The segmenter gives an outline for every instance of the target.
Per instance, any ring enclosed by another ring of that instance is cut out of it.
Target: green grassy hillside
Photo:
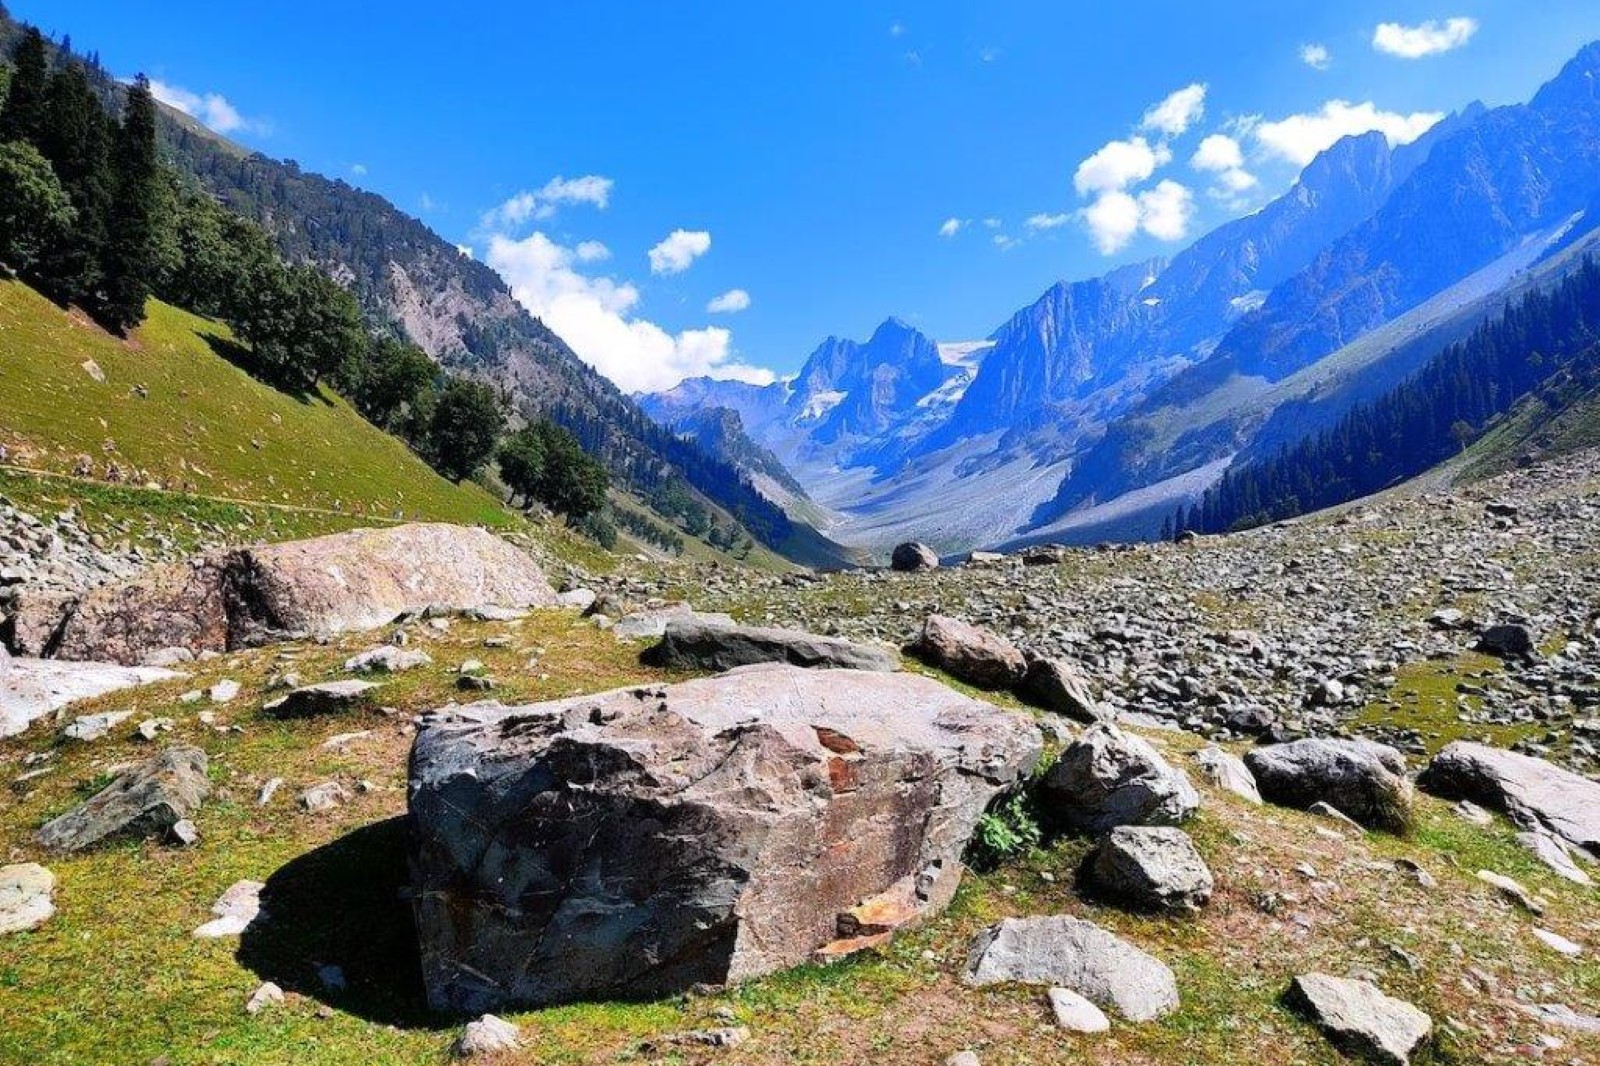
[[[112,470],[127,484],[152,484],[193,495],[327,510],[364,519],[427,519],[496,524],[510,520],[498,502],[475,485],[455,485],[437,475],[396,439],[370,425],[342,399],[325,390],[297,398],[255,380],[218,354],[228,338],[225,328],[160,303],[151,303],[148,320],[127,342],[111,337],[79,316],[66,313],[18,282],[0,282],[0,442],[9,452],[9,464],[61,474],[88,469],[90,479],[108,481]]]

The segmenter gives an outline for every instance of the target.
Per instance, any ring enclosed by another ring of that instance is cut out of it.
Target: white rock
[[[272,982],[265,982],[252,994],[246,1004],[246,1012],[251,1015],[256,1015],[269,1008],[281,1005],[285,1002],[285,995],[282,989],[276,984]]]
[[[209,689],[208,694],[210,701],[214,704],[225,704],[230,702],[238,696],[241,690],[241,684],[229,678],[216,683]]]
[[[1571,957],[1576,957],[1583,953],[1582,946],[1558,934],[1540,927],[1534,927],[1533,935],[1547,946],[1561,954]]]
[[[36,862],[0,866],[0,935],[32,930],[40,926],[54,914],[53,895],[56,880],[54,874]]]
[[[1068,989],[1056,987],[1048,990],[1048,998],[1058,1026],[1069,1031],[1083,1033],[1096,1033],[1109,1031],[1110,1021],[1103,1012],[1091,1002],[1079,994]]]
[[[261,916],[260,892],[266,887],[263,883],[249,880],[241,880],[228,888],[212,907],[212,912],[216,917],[195,930],[193,934],[196,938],[210,939],[241,935],[247,927]]]
[[[132,717],[132,711],[113,711],[77,717],[61,731],[64,738],[85,742],[103,739],[113,728]]]
[[[466,1025],[454,1047],[454,1054],[461,1058],[492,1054],[517,1048],[520,1043],[520,1032],[518,1027],[492,1014],[485,1014]]]

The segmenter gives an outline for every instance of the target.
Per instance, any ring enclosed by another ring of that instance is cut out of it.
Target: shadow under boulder
[[[372,1021],[407,1028],[445,1027],[451,1021],[428,1010],[423,988],[415,928],[404,892],[408,882],[405,818],[396,817],[357,830],[288,862],[269,877],[260,895],[262,919],[251,923],[242,933],[236,958],[262,979]]]

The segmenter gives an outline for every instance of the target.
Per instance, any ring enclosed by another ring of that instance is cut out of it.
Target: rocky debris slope
[[[82,597],[66,619],[53,653],[62,658],[135,664],[161,654],[221,651],[296,635],[324,635],[376,627],[407,613],[440,606],[457,609],[554,605],[556,594],[532,557],[486,530],[439,523],[353,531],[295,542],[206,553],[181,564],[157,568],[126,582],[101,586]]]
[[[429,1001],[437,1009],[472,1014],[509,1004],[539,1005],[586,997],[659,995],[744,979],[805,961],[879,943],[895,928],[945,905],[956,888],[964,846],[990,800],[1026,772],[1040,755],[1040,734],[1030,722],[915,675],[763,665],[676,685],[630,689],[525,707],[478,705],[436,713],[425,720],[411,754],[409,815],[416,922]]]
[[[1471,675],[1469,690],[1458,692],[1451,725],[1470,735],[1504,727],[1527,734],[1518,748],[1586,771],[1600,768],[1600,567],[1592,565],[1600,528],[1600,453],[1584,452],[1448,493],[1394,494],[1338,513],[1191,543],[1058,550],[1048,564],[1027,566],[1021,556],[914,574],[858,570],[826,576],[768,577],[721,568],[655,577],[613,577],[613,591],[633,597],[691,594],[698,606],[734,611],[745,621],[904,644],[936,613],[988,628],[1028,653],[1069,659],[1081,671],[1109,713],[1149,715],[1219,740],[1287,739],[1359,729],[1412,755],[1430,748],[1427,728],[1408,724],[1415,707],[1389,701],[1399,672],[1461,662]],[[1532,662],[1513,657],[1490,669],[1470,661],[1480,633],[1502,623],[1524,626],[1537,646]]]

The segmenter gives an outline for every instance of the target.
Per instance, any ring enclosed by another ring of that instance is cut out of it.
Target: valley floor
[[[0,745],[0,846],[9,861],[47,861],[58,877],[56,916],[36,931],[0,937],[0,1062],[65,1063],[419,1063],[443,1061],[459,1026],[424,1011],[404,884],[405,762],[416,714],[458,699],[456,667],[476,658],[502,683],[496,698],[521,703],[663,678],[626,645],[569,612],[543,611],[521,621],[407,627],[434,664],[386,680],[381,699],[388,710],[285,723],[261,715],[269,677],[293,669],[307,682],[343,677],[343,660],[388,638],[389,631],[231,654],[187,667],[191,676],[74,707],[72,714],[129,709],[127,726],[92,744],[59,739],[47,721]],[[652,1004],[596,1004],[517,1014],[525,1046],[501,1061],[523,1063],[931,1064],[969,1048],[987,1065],[1088,1061],[1151,1066],[1248,1062],[1334,1064],[1345,1060],[1280,1000],[1292,976],[1308,970],[1365,975],[1431,1014],[1440,1029],[1434,1063],[1600,1063],[1600,1037],[1538,1021],[1527,1010],[1544,1002],[1600,1014],[1600,889],[1563,881],[1517,844],[1506,821],[1482,829],[1426,797],[1410,837],[1360,833],[1299,811],[1253,806],[1206,786],[1192,833],[1219,883],[1213,903],[1194,919],[1137,917],[1081,899],[1070,886],[1086,845],[1067,838],[967,880],[951,910],[878,954]],[[633,565],[604,581],[628,599],[682,596],[735,616],[900,641],[933,609],[994,627],[1033,648],[1064,651],[1180,765],[1211,736],[1242,745],[1251,730],[1359,730],[1390,738],[1420,755],[1459,735],[1520,743],[1592,773],[1589,726],[1596,714],[1600,464],[1591,453],[1449,495],[1392,497],[1326,518],[1193,545],[1068,552],[1046,566],[1008,562],[915,575],[772,576],[726,568]],[[1090,1037],[1060,1032],[1039,989],[971,990],[957,981],[972,934],[998,917],[1028,914],[1085,915],[1163,959],[1175,970],[1184,1006],[1170,1017]],[[150,752],[126,727],[161,716],[173,720],[160,742],[186,741],[208,752],[215,793],[196,818],[202,841],[190,850],[131,843],[67,859],[44,859],[33,830],[103,785],[111,771]],[[1487,622],[1525,615],[1546,652],[1536,666],[1509,666],[1470,652],[1471,636],[1427,621],[1442,606]],[[274,911],[237,941],[193,938],[223,890],[241,878],[266,882]],[[751,1036],[735,1048],[645,1047],[666,1033],[741,1024]],[[1480,868],[1515,877],[1545,902],[1537,919],[1477,879]],[[301,808],[297,796],[328,780],[346,785],[350,801],[320,814]],[[251,1016],[243,1004],[268,979],[289,993],[282,1006]],[[1533,935],[1538,926],[1586,946],[1576,959],[1557,953]],[[226,704],[184,699],[226,678],[242,685]],[[333,989],[318,973],[340,968],[346,987]],[[284,781],[268,803],[257,798],[271,778]],[[1399,859],[1431,874],[1428,888]]]

